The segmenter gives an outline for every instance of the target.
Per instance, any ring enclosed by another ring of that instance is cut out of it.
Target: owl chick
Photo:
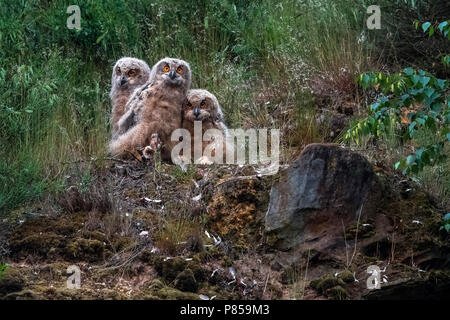
[[[140,159],[140,156],[137,150],[142,149],[149,145],[155,149],[157,145],[161,145],[161,157],[165,160],[169,160],[173,143],[170,139],[172,131],[181,127],[182,119],[182,105],[186,98],[186,94],[190,87],[191,83],[191,70],[189,64],[182,60],[171,58],[164,58],[155,64],[151,72],[149,81],[135,92],[127,107],[128,109],[127,113],[133,115],[133,119],[134,125],[110,143],[109,150],[112,155],[123,155],[130,153]]]
[[[126,111],[126,105],[130,97],[136,88],[140,87],[148,81],[151,72],[149,67],[145,61],[129,57],[125,57],[118,60],[113,68],[111,83],[111,90],[110,95],[112,106],[111,122],[112,126],[112,134],[113,138],[117,135],[118,127],[118,123],[120,119]]]
[[[183,128],[189,131],[191,136],[191,151],[194,161],[194,149],[195,145],[194,136],[194,125],[195,121],[201,121],[202,129],[202,138],[208,129],[215,129],[219,130],[222,136],[222,144],[213,145],[216,147],[223,146],[223,156],[226,156],[226,142],[227,128],[223,121],[223,113],[216,97],[208,91],[203,89],[193,89],[188,91],[186,100],[183,106]],[[198,161],[202,164],[210,164],[214,161],[207,156],[203,155],[206,147],[212,143],[209,141],[202,141],[202,157]],[[211,150],[211,154],[215,156],[215,150]],[[223,159],[217,159],[221,164]]]

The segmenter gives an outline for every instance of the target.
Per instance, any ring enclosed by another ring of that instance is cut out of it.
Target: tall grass
[[[66,163],[81,158],[105,156],[109,133],[110,105],[108,95],[111,68],[116,60],[123,56],[137,56],[152,64],[164,56],[174,56],[189,61],[193,70],[193,87],[205,88],[216,94],[224,110],[227,124],[232,127],[253,125],[284,126],[285,119],[276,116],[281,106],[292,109],[295,118],[305,108],[310,112],[311,104],[303,101],[305,84],[311,73],[339,70],[344,67],[358,73],[364,67],[367,53],[363,45],[357,43],[358,36],[364,27],[365,0],[284,1],[264,0],[253,2],[241,0],[186,0],[78,1],[81,11],[81,31],[66,28],[66,8],[73,3],[63,0],[50,1],[38,0],[4,0],[0,9],[0,214],[40,197],[45,190],[52,191],[52,185],[66,168]],[[305,138],[285,138],[293,143],[314,139],[317,134],[304,129]],[[304,122],[293,119],[294,129]],[[311,125],[311,118],[306,117],[306,122]]]

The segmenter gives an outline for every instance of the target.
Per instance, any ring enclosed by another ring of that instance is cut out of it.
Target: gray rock
[[[265,227],[269,243],[281,249],[289,249],[301,243],[314,243],[313,248],[325,248],[334,245],[336,240],[336,234],[343,236],[343,227],[357,220],[360,214],[365,217],[372,214],[376,206],[374,199],[376,178],[371,165],[363,156],[334,144],[310,144],[287,170],[281,173],[279,181],[271,188],[269,207],[265,217]]]

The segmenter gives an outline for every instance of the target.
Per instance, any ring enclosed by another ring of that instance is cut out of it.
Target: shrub
[[[345,135],[344,140],[359,143],[362,136],[369,135],[376,137],[387,135],[397,135],[399,126],[395,124],[401,124],[406,115],[405,122],[409,125],[401,137],[402,143],[413,139],[419,134],[426,130],[434,134],[433,141],[425,145],[420,145],[418,150],[395,164],[395,169],[402,168],[404,173],[412,172],[417,173],[423,170],[424,166],[440,164],[446,159],[444,148],[450,139],[450,101],[448,93],[449,84],[447,80],[437,78],[431,74],[420,69],[416,70],[410,67],[398,73],[393,74],[377,73],[373,72],[359,75],[359,83],[363,88],[374,87],[379,93],[379,99],[370,106],[369,116],[349,129]],[[442,22],[438,27],[444,36],[450,38],[448,22]],[[434,27],[428,22],[422,26],[424,32],[428,32],[430,36],[434,34]]]

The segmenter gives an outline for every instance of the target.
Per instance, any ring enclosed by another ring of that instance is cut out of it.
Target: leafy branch
[[[370,106],[369,116],[348,130],[344,136],[345,141],[360,144],[362,136],[370,135],[376,138],[386,134],[391,135],[395,129],[402,126],[402,120],[406,113],[408,126],[401,136],[402,142],[406,142],[415,138],[419,132],[429,130],[437,136],[437,142],[422,146],[413,153],[395,164],[395,169],[403,169],[404,174],[412,172],[416,173],[422,170],[426,166],[438,164],[445,160],[444,147],[450,140],[450,102],[448,93],[449,89],[449,81],[437,78],[424,70],[416,70],[410,67],[405,69],[401,72],[393,74],[377,73],[365,73],[360,75],[358,81],[363,89],[374,88],[380,93],[380,98]],[[435,25],[427,22],[422,25],[422,30],[432,36],[437,29],[445,38],[450,39],[450,24],[448,20]],[[443,61],[447,66],[450,62],[450,56],[446,55]],[[415,22],[416,30],[419,22]]]

